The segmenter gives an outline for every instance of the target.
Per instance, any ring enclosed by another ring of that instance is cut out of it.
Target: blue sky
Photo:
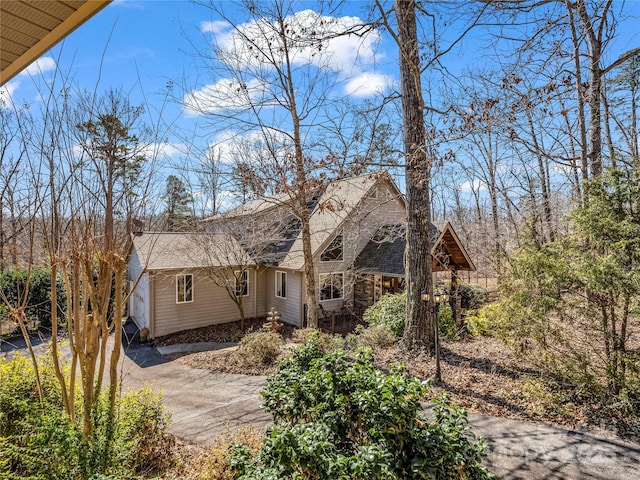
[[[233,41],[229,28],[207,9],[184,0],[117,0],[109,5],[4,88],[10,93],[15,103],[38,103],[39,94],[35,84],[49,81],[56,68],[72,78],[73,84],[89,90],[119,88],[128,93],[133,104],[145,102],[150,108],[150,115],[156,122],[159,109],[163,107],[163,121],[185,131],[199,131],[208,128],[196,126],[203,118],[174,103],[164,104],[167,82],[174,82],[176,96],[185,100],[218,98],[223,104],[199,106],[204,110],[218,110],[231,96],[223,85],[224,76],[213,77],[203,69],[203,61],[198,52],[207,51],[207,41],[214,38],[220,43]],[[398,81],[397,48],[388,35],[377,33],[364,39],[352,38],[335,44],[327,62],[336,72],[334,92],[359,100],[368,98],[383,88],[394,88]],[[473,65],[496,61],[484,56],[483,41],[486,32],[479,31],[450,53],[444,63],[456,73]],[[636,27],[640,9],[640,1],[627,1],[627,13],[637,16],[618,30],[620,37],[611,53],[616,55],[640,44],[640,34]],[[168,131],[165,152],[178,165],[187,148],[183,138]],[[365,18],[370,1],[348,0],[339,15]],[[198,151],[203,152],[207,143],[225,143],[232,134],[227,131],[203,136]],[[297,11],[313,8],[316,2],[302,1],[295,5]],[[244,12],[231,12],[231,16],[242,22]]]
[[[224,75],[211,76],[198,52],[209,52],[207,42],[213,39],[219,44],[233,43],[232,30],[208,9],[187,1],[115,0],[5,87],[15,103],[37,104],[40,95],[35,85],[41,82],[50,82],[56,67],[71,78],[73,85],[90,90],[123,89],[134,104],[145,102],[152,110],[162,110],[163,121],[173,129],[198,132],[194,139],[209,127],[194,126],[204,120],[193,110],[165,100],[166,85],[173,81],[175,97],[190,101],[209,102],[202,110],[217,110],[211,106],[211,98],[219,98],[218,110],[233,106],[233,86],[222,88],[230,80]],[[323,57],[336,73],[335,80],[339,85],[338,92],[361,101],[383,88],[392,88],[397,74],[397,48],[391,39],[376,32],[363,38],[338,39],[330,45],[330,52]],[[179,163],[190,147],[178,134],[168,131],[166,153],[172,156],[173,165]],[[365,16],[369,1],[349,1],[340,13],[346,22],[358,22],[358,16]],[[203,152],[207,143],[224,143],[234,136],[233,132],[225,131],[203,136],[195,150]],[[298,2],[295,11],[310,11],[316,2]],[[243,22],[243,13],[230,10],[230,16],[237,22]],[[157,114],[150,112],[150,122],[157,122]],[[308,13],[301,21],[314,22]],[[224,3],[225,9],[233,7],[233,2]],[[257,92],[264,86],[256,82]]]
[[[209,10],[185,0],[115,0],[48,53],[38,62],[17,77],[5,87],[11,94],[15,103],[38,101],[38,94],[32,83],[40,81],[39,76],[50,78],[55,67],[72,77],[73,83],[92,90],[97,84],[99,89],[122,88],[131,94],[134,100],[144,94],[150,103],[160,102],[167,82],[181,83],[185,78],[187,82],[204,85],[208,83],[198,72],[203,62],[198,56],[198,50],[206,51],[205,39],[218,33],[210,28],[218,21]],[[397,66],[396,48],[389,40],[380,36],[379,41],[375,46],[376,62],[384,61],[375,67],[377,73],[396,76]],[[347,1],[347,7],[341,11],[343,15],[364,15],[368,1]],[[300,9],[313,7],[314,2],[299,2]],[[373,80],[369,71],[369,77],[363,77],[362,85],[370,85]]]

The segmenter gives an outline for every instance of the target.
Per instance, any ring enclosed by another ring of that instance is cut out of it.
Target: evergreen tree
[[[192,216],[190,206],[192,202],[192,198],[181,179],[173,175],[167,176],[165,193],[163,198],[166,203],[165,215],[166,217],[166,230],[171,231],[179,231],[184,230]]]

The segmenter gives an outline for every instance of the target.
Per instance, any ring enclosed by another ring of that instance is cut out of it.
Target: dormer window
[[[322,261],[343,261],[343,234],[338,234],[321,254],[319,259]]]

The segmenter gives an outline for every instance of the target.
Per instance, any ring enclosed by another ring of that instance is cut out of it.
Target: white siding
[[[135,289],[131,294],[129,300],[129,311],[131,317],[140,329],[150,327],[149,321],[150,317],[149,277],[148,273],[142,273],[143,269],[140,263],[138,256],[134,248],[129,260],[128,271],[128,279],[131,290],[136,284]]]

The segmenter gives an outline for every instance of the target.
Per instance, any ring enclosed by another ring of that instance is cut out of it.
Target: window
[[[276,278],[275,285],[275,296],[279,298],[286,298],[287,280],[287,273],[282,271],[275,271]]]
[[[369,198],[376,199],[378,195],[378,191],[377,187],[374,187],[369,193]]]
[[[235,281],[235,293],[236,297],[245,296],[249,296],[249,290],[248,273],[247,269],[242,271],[234,271]]]
[[[331,273],[329,274],[320,274],[320,301],[328,300],[343,299],[343,293],[344,273]]]
[[[320,261],[338,261],[343,260],[343,235],[339,233],[332,241],[322,253],[320,257]]]
[[[176,303],[186,303],[193,302],[193,274],[180,274],[176,276]]]

